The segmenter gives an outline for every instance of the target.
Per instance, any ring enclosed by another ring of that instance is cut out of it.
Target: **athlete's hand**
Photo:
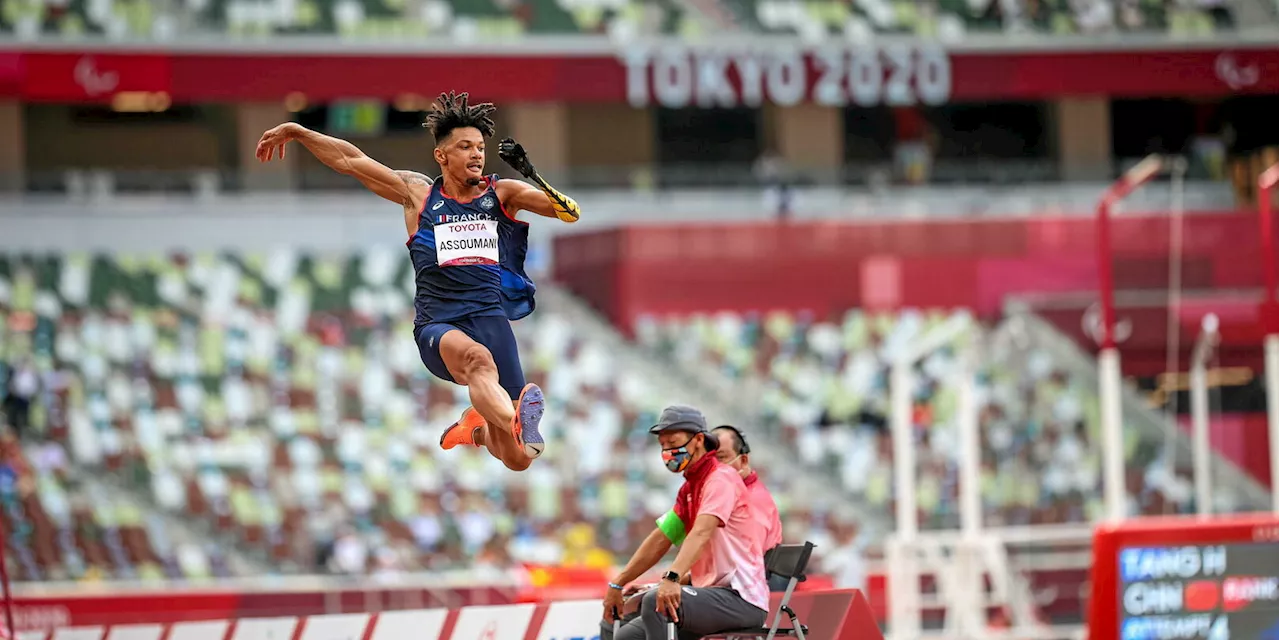
[[[499,156],[503,161],[526,178],[532,179],[536,172],[527,155],[522,146],[513,139],[509,137],[499,142]]]
[[[285,156],[285,147],[287,143],[295,138],[301,126],[295,123],[284,123],[265,132],[260,139],[255,151],[255,157],[261,162],[271,161],[275,156],[282,160]]]

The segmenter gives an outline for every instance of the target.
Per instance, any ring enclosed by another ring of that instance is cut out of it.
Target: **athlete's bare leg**
[[[476,444],[480,444],[512,470],[521,471],[528,468],[532,460],[513,436],[512,427],[516,409],[508,393],[500,384],[498,371],[490,351],[458,329],[447,331],[440,339],[440,351],[442,359],[456,383],[467,386],[472,405],[485,420],[485,426],[477,432]]]
[[[473,437],[475,445],[488,449],[493,456],[503,461],[508,468],[517,471],[522,471],[528,467],[532,460],[515,441],[510,432],[495,427],[486,420],[486,424],[475,432]]]

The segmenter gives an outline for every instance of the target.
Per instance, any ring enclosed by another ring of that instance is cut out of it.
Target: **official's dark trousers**
[[[741,598],[735,590],[723,587],[697,588],[683,585],[681,594],[680,617],[677,637],[681,640],[696,640],[702,636],[729,630],[763,626],[767,613]],[[668,640],[666,616],[657,612],[657,589],[644,594],[638,614],[625,621],[616,638],[613,633],[612,623],[601,621],[601,640]]]

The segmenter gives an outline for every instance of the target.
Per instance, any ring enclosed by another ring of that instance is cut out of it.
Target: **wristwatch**
[[[663,579],[676,583],[679,583],[680,579],[680,575],[673,571],[668,571],[663,575]]]

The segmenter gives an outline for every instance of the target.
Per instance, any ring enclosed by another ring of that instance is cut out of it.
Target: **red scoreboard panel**
[[[1277,586],[1279,521],[1273,512],[1208,518],[1186,517],[1145,518],[1100,527],[1095,531],[1089,618],[1091,640],[1275,640],[1278,632]]]

